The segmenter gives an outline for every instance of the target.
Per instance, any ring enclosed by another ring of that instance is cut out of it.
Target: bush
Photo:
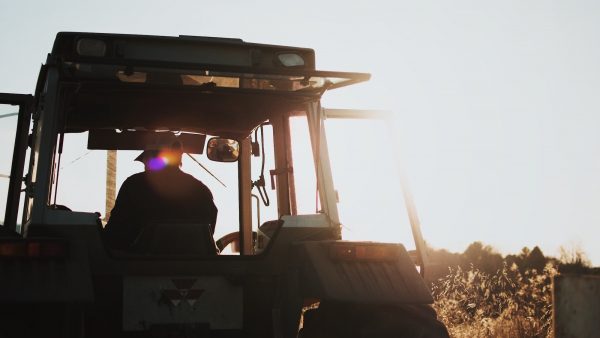
[[[439,319],[446,324],[452,337],[552,337],[552,294],[551,285],[552,277],[558,273],[554,265],[549,264],[540,272],[534,269],[521,272],[516,264],[509,266],[505,265],[493,275],[472,267],[466,270],[459,268],[451,269],[448,275],[434,283],[432,288]]]

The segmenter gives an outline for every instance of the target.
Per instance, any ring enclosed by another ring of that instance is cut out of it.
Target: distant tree
[[[524,260],[523,264],[526,269],[534,269],[539,272],[543,271],[544,267],[546,266],[547,260],[540,248],[537,246],[535,246]]]
[[[455,268],[459,266],[461,259],[460,254],[452,253],[445,249],[440,249],[428,248],[429,258],[431,262],[429,267],[425,274],[427,281],[433,282],[448,275],[450,271],[449,268]]]
[[[519,255],[511,254],[507,254],[504,259],[506,263],[507,266],[513,266],[513,264],[517,266],[517,267],[521,267],[523,264],[523,258]]]
[[[525,261],[528,257],[531,251],[528,247],[524,246],[518,254],[511,254],[507,255],[504,259],[508,267],[509,266],[516,265],[519,269],[522,274],[526,269],[525,268]]]
[[[578,247],[570,248],[561,247],[560,252],[560,258],[546,257],[540,248],[536,245],[532,250],[524,246],[518,254],[509,254],[504,257],[494,250],[494,248],[481,242],[477,241],[470,244],[462,254],[452,253],[444,249],[438,249],[428,248],[429,256],[431,263],[426,272],[426,277],[429,282],[434,282],[447,276],[449,272],[449,268],[455,268],[459,266],[465,271],[469,271],[472,267],[483,272],[490,274],[494,274],[505,266],[509,268],[515,266],[518,268],[517,273],[524,274],[526,271],[535,269],[539,273],[543,272],[548,263],[552,263],[553,266],[558,267],[558,271],[562,273],[575,273],[600,274],[600,267],[596,268],[591,268],[591,264],[587,257],[582,249]]]
[[[499,270],[503,267],[504,261],[503,257],[498,253],[490,245],[484,245],[480,242],[477,241],[469,245],[465,251],[461,256],[461,266],[468,269],[471,265],[472,266],[482,271],[492,274]]]
[[[520,272],[523,273],[528,270],[534,269],[540,272],[544,269],[549,260],[543,253],[539,247],[535,246],[531,251],[528,247],[523,247],[518,255],[512,255],[510,254],[505,257],[505,261],[508,266],[512,266],[514,264],[518,267]]]

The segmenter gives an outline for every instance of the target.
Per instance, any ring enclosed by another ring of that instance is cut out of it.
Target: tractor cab
[[[195,161],[197,155],[202,155],[207,142],[209,159],[227,164],[221,165],[234,173],[227,188],[237,200],[221,207],[221,214],[239,215],[227,220],[241,232],[251,229],[252,188],[266,199],[266,183],[271,183],[277,193],[274,203],[278,210],[271,217],[278,219],[285,215],[295,215],[295,192],[288,182],[293,181],[293,171],[287,160],[291,143],[287,132],[290,117],[299,116],[312,120],[313,128],[319,128],[318,101],[324,91],[369,79],[367,74],[315,71],[314,51],[307,49],[249,44],[233,39],[218,39],[189,37],[161,38],[92,34],[60,33],[44,70],[46,81],[42,94],[45,99],[52,97],[56,99],[55,112],[44,114],[34,127],[34,152],[42,157],[32,163],[32,185],[36,186],[35,196],[27,196],[23,231],[27,233],[29,224],[47,224],[61,221],[67,207],[89,222],[97,216],[95,211],[105,211],[105,217],[111,210],[85,210],[85,201],[77,196],[85,183],[69,185],[70,175],[60,171],[72,165],[63,161],[63,153],[75,149],[83,137],[87,137],[87,149],[93,152],[107,150],[128,153],[139,152],[152,145],[176,138],[183,144],[186,161]],[[252,177],[252,157],[264,162],[268,155],[270,161],[266,175],[262,163],[259,177]],[[88,170],[86,175],[77,175],[80,179],[101,184],[102,167],[98,167],[95,173]],[[236,157],[221,158],[223,144],[235,148]],[[253,251],[248,241],[239,243],[245,255]],[[269,142],[268,154],[264,154],[265,142]],[[313,110],[312,117],[307,117],[308,110]],[[75,208],[69,201],[82,205]],[[57,67],[50,69],[50,63],[55,63]],[[221,185],[216,173],[214,180]],[[56,83],[50,83],[54,74]]]
[[[330,315],[343,309],[356,316],[363,312],[394,311],[407,319],[391,325],[412,337],[414,332],[446,332],[427,306],[433,300],[405,247],[400,244],[341,241],[341,229],[324,126],[326,112],[320,105],[321,95],[330,90],[369,80],[370,74],[322,71],[316,70],[313,49],[248,43],[241,40],[190,36],[170,37],[64,32],[57,35],[54,46],[40,72],[35,95],[0,94],[0,103],[19,106],[4,223],[0,232],[0,266],[4,272],[0,285],[0,304],[13,304],[2,308],[0,337],[37,336],[48,330],[62,336],[95,337],[183,336],[214,337],[310,337],[330,332],[332,337],[349,336],[340,324],[324,325]],[[146,169],[135,159],[145,150],[168,146],[176,142],[181,148],[181,169],[210,188],[218,213],[215,225],[182,219],[174,206],[172,217],[143,225],[134,247],[116,250],[107,245],[104,235],[121,185],[129,177]],[[301,325],[302,312],[310,309]]]

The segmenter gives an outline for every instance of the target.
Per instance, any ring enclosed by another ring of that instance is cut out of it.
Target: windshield
[[[110,169],[107,163],[108,152],[104,150],[91,150],[87,148],[88,133],[65,133],[63,149],[58,172],[58,184],[53,186],[51,203],[66,207],[74,211],[101,213],[102,224],[109,220],[105,217],[112,207],[111,203],[107,201],[107,192],[112,184],[107,182]],[[213,238],[218,239],[224,235],[239,230],[238,162],[222,163],[209,160],[205,154],[183,154],[181,170],[204,183],[211,191],[215,204],[219,210]],[[263,135],[259,132],[251,134],[253,139],[258,138],[259,144],[264,142],[264,153],[261,148],[261,156],[252,156],[252,181],[258,180],[261,173],[263,157],[264,156],[264,174],[268,181],[269,171],[274,169],[272,129],[267,123],[263,128]],[[132,175],[144,171],[144,164],[134,160],[143,152],[139,150],[118,150],[116,154],[116,180],[114,184],[117,193],[125,180]],[[277,218],[277,201],[267,180],[266,195],[269,199],[269,206],[265,206],[262,200],[258,203],[260,195],[255,188],[252,193],[256,195],[252,207],[252,223],[255,230],[260,223]]]
[[[66,134],[65,137],[59,172],[58,185],[54,187],[56,191],[52,198],[51,204],[63,205],[74,211],[99,212],[104,224],[107,220],[106,216],[107,162],[107,150],[90,150],[86,148],[88,132],[79,134]],[[211,190],[216,205],[219,210],[215,232],[215,237],[220,235],[238,230],[238,192],[237,169],[236,163],[222,163],[210,161],[203,155],[191,155],[219,179],[223,184],[219,182],[187,155],[182,156],[182,171],[191,175],[202,182]],[[127,178],[136,173],[144,171],[144,164],[134,160],[140,155],[141,151],[131,150],[119,150],[116,156],[116,186],[117,192]],[[82,193],[87,197],[81,199]]]
[[[394,139],[384,121],[380,120],[366,120],[326,119],[325,124],[335,186],[339,200],[338,206],[342,227],[342,236],[344,240],[371,241],[401,243],[408,249],[415,248],[402,191],[400,176],[398,143]]]

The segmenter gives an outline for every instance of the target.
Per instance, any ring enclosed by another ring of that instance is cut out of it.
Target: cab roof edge
[[[207,36],[180,35],[179,36],[180,39],[197,41],[214,42],[228,42],[239,43],[243,43],[245,42],[243,39],[237,38],[211,37]]]

